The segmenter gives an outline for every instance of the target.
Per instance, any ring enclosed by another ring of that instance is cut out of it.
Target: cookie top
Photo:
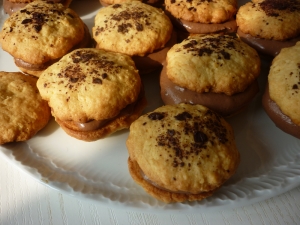
[[[32,137],[47,124],[51,116],[49,107],[46,101],[42,100],[40,95],[36,86],[37,78],[31,77],[18,72],[5,72],[1,71],[0,76],[0,144],[18,141],[26,141]]]
[[[14,13],[6,20],[0,33],[0,43],[4,51],[6,51],[11,54],[14,58],[20,59],[31,64],[42,64],[51,60],[57,59],[64,55],[68,52],[84,38],[84,24],[78,15],[71,8],[66,8],[61,4],[57,4],[41,1],[34,1],[15,13]]]
[[[93,120],[101,120],[114,117],[126,106],[136,101],[139,95],[141,88],[141,81],[139,75],[131,58],[127,55],[89,48],[75,50],[61,58],[58,62],[47,68],[41,75],[38,80],[37,85],[42,97],[47,100],[52,110],[53,115],[61,120],[67,120],[84,123]]]
[[[255,1],[249,2],[239,8],[236,17],[236,21],[239,28],[242,32],[258,38],[280,40],[285,40],[296,37],[300,34],[300,0],[256,0]]]
[[[166,105],[144,115],[132,123],[126,144],[128,149],[130,160],[137,163],[140,168],[139,173],[145,174],[145,179],[148,179],[153,185],[165,190],[172,192],[182,192],[186,194],[195,194],[212,191],[219,187],[234,174],[239,164],[240,156],[235,144],[234,135],[232,128],[222,117],[205,107],[200,105],[180,104],[176,105]]]
[[[223,93],[230,95],[244,91],[260,74],[260,59],[256,51],[235,36],[214,34],[215,35],[194,35],[173,46],[167,54],[167,63],[166,72],[168,77],[171,81],[179,86],[201,93],[206,92]]]
[[[300,41],[295,46],[288,48],[283,48],[279,54],[275,57],[272,63],[268,77],[270,98],[279,106],[280,110],[292,120],[292,122],[299,126],[300,126],[300,116],[299,112],[300,106],[300,48]]]
[[[170,12],[174,17],[188,21],[203,23],[221,23],[233,18],[237,11],[237,0],[216,0],[218,1],[210,0],[191,0],[187,1],[181,0],[165,0],[166,10]]]
[[[138,1],[134,1],[132,2],[128,2],[121,4],[116,4],[100,9],[95,18],[95,24],[93,28],[93,36],[97,44],[97,48],[123,53],[130,55],[137,55],[142,56],[146,54],[151,53],[155,50],[164,47],[171,37],[173,29],[170,19],[166,16],[162,10]]]

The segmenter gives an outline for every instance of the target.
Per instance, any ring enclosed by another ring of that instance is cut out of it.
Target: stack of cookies
[[[165,0],[165,8],[167,13],[170,17],[177,28],[182,32],[182,36],[185,37],[191,34],[207,34],[223,32],[228,33],[236,32],[237,28],[235,17],[237,10],[237,0],[229,0],[207,1],[200,1],[194,0],[190,1],[176,0]]]
[[[129,136],[125,144],[128,150],[128,167],[132,178],[152,196],[166,203],[201,200],[212,195],[235,174],[240,163],[240,154],[235,143],[234,130],[226,120],[243,110],[259,93],[258,79],[261,72],[261,45],[257,42],[271,40],[280,43],[279,48],[262,52],[271,56],[273,61],[263,101],[263,105],[267,113],[277,126],[288,134],[300,138],[299,98],[300,44],[294,45],[299,38],[300,0],[254,0],[238,8],[238,0],[189,0],[166,0],[161,4],[155,0],[143,1],[99,0],[99,10],[95,16],[91,34],[77,12],[69,8],[71,1],[13,0],[4,0],[4,9],[10,15],[3,25],[0,34],[0,42],[2,49],[10,54],[21,72],[0,72],[1,110],[0,118],[1,124],[0,144],[18,141],[26,141],[47,125],[51,116],[70,137],[85,141],[98,141],[122,129],[129,129]],[[144,112],[147,102],[144,89],[144,76],[153,78],[161,88],[160,96],[165,105],[150,112]],[[22,104],[21,113],[15,113],[15,108]],[[247,41],[250,36],[255,43]]]

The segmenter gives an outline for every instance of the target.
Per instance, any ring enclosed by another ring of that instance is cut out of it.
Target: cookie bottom
[[[147,103],[145,96],[141,97],[136,103],[132,113],[131,114],[121,115],[110,121],[100,128],[95,130],[89,131],[80,131],[74,127],[73,123],[68,121],[63,121],[58,118],[56,118],[54,114],[54,116],[56,121],[67,134],[77,139],[89,142],[98,140],[104,138],[117,131],[120,130],[128,128],[131,124],[134,121],[140,116],[145,107]]]
[[[216,190],[209,191],[207,192],[203,192],[196,194],[183,193],[168,191],[167,189],[163,189],[153,185],[142,176],[141,170],[137,162],[136,161],[132,161],[130,157],[128,159],[128,166],[130,174],[134,181],[144,188],[144,190],[149,194],[155,198],[166,203],[171,203],[189,201],[194,201],[203,200],[203,199],[211,196]]]

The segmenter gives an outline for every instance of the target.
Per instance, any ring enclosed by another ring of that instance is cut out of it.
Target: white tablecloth
[[[131,225],[170,225],[184,225],[182,224],[196,225],[200,224],[237,225],[251,224],[255,225],[264,224],[300,224],[300,186],[288,192],[261,202],[243,207],[213,212],[185,213],[153,213],[149,210],[144,212],[138,212],[124,209],[124,210],[105,207],[93,201],[78,198],[65,194],[59,192],[41,184],[27,174],[15,167],[5,159],[0,157],[0,224],[3,225],[36,225],[40,224],[45,225],[58,225],[62,224],[79,225],[89,225],[93,224],[112,225],[130,224]]]

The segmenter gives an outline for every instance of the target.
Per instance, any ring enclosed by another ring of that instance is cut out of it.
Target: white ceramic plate
[[[69,136],[52,120],[49,125],[28,142],[7,144],[0,146],[0,155],[6,158],[17,167],[26,172],[39,181],[57,190],[79,197],[92,200],[110,207],[130,208],[137,210],[151,209],[157,212],[168,211],[194,212],[220,209],[230,207],[239,207],[269,198],[292,189],[300,184],[300,140],[292,137],[279,130],[266,115],[261,106],[261,92],[245,111],[229,120],[235,131],[237,145],[241,155],[241,163],[235,175],[217,192],[211,197],[199,202],[171,204],[164,204],[146,194],[142,188],[132,181],[128,171],[127,164],[128,155],[125,143],[129,131],[121,131],[105,139],[90,143],[77,140]],[[142,77],[149,103],[145,111],[153,110],[162,104],[159,94],[158,73]],[[98,0],[85,0],[85,7],[80,7],[80,1],[74,1],[72,7],[78,12],[90,28],[93,23],[93,19],[100,6]],[[0,50],[0,71],[18,71],[14,64],[11,56]],[[269,67],[269,62],[263,61],[262,73],[260,79],[260,86],[263,91]],[[1,25],[6,17],[1,7]]]

